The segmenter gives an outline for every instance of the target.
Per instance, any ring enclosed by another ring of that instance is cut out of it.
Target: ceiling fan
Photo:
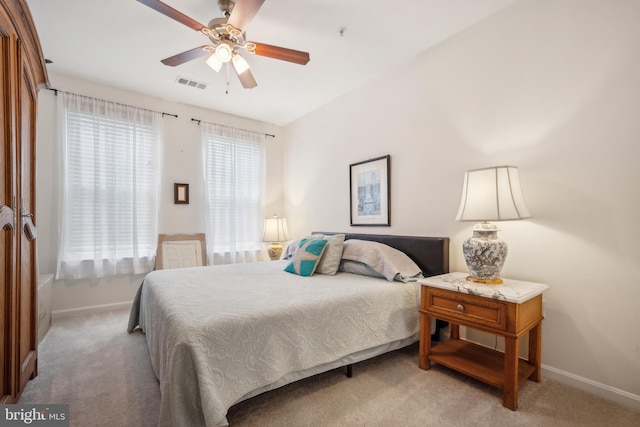
[[[246,40],[245,29],[263,4],[265,0],[218,0],[218,4],[225,16],[212,19],[206,26],[185,15],[169,6],[157,0],[136,0],[139,2],[203,34],[209,38],[212,44],[198,47],[164,59],[160,62],[171,67],[208,55],[207,64],[217,72],[221,69],[223,64],[230,62],[244,89],[258,86],[246,61],[238,52],[241,48],[249,53],[304,65],[310,60],[309,53]]]

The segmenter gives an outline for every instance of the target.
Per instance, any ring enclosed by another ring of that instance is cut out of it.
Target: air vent
[[[176,80],[177,83],[180,84],[199,89],[203,90],[207,88],[208,84],[200,82],[190,79],[184,77],[178,76]]]

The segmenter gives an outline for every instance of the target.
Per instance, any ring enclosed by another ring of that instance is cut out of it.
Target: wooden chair
[[[202,266],[207,266],[206,242],[204,233],[196,234],[179,234],[173,235],[159,234],[156,260],[155,267],[156,270]]]

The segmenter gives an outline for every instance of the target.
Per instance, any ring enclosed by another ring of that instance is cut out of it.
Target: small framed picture
[[[174,204],[189,204],[189,184],[183,183],[174,183]]]
[[[356,163],[350,165],[350,222],[352,226],[390,226],[390,154],[372,159]]]

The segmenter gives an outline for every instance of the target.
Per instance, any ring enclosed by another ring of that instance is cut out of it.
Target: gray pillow
[[[340,264],[339,271],[355,274],[385,279],[385,277],[381,274],[366,264],[358,261],[345,260],[343,259]]]
[[[339,268],[342,255],[345,236],[344,234],[339,234],[335,235],[320,235],[322,239],[324,239],[328,241],[324,254],[316,271],[318,273],[328,275],[335,275]]]
[[[384,277],[389,281],[397,280],[400,281],[413,281],[422,277],[422,273],[419,267],[407,255],[400,251],[387,245],[377,242],[352,239],[344,242],[342,256],[343,260],[357,261],[365,264]]]

